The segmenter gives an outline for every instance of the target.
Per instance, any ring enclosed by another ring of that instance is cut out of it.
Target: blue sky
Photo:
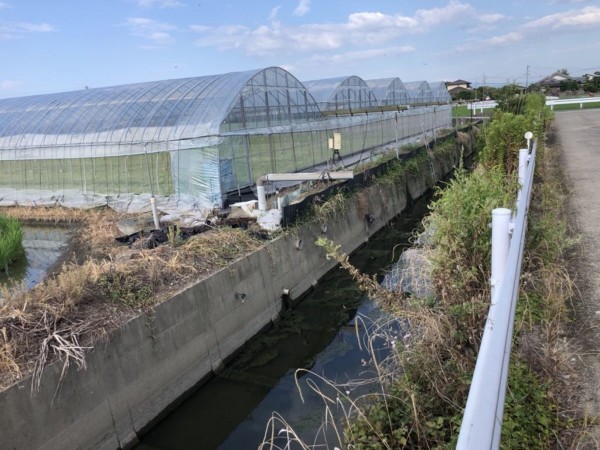
[[[534,81],[560,68],[566,68],[574,75],[600,70],[600,2],[588,0],[428,0],[414,1],[386,0],[146,0],[0,0],[0,98],[174,78],[215,74],[281,65],[302,81],[346,75],[357,75],[366,79],[399,76],[403,81],[464,79],[477,83],[525,82],[529,65],[529,82]]]

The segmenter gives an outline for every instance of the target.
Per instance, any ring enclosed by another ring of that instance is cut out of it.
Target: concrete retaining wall
[[[186,289],[167,301],[155,307],[151,313],[139,316],[126,324],[106,342],[100,343],[87,355],[87,369],[78,371],[71,366],[60,384],[62,366],[60,362],[51,365],[45,370],[40,391],[30,396],[30,380],[26,379],[0,394],[0,448],[15,448],[71,449],[82,448],[112,449],[130,446],[136,442],[138,432],[146,428],[167,408],[204,378],[208,376],[248,340],[278,317],[282,304],[282,291],[288,289],[292,298],[298,297],[335,265],[314,242],[319,236],[324,235],[338,243],[348,254],[406,208],[408,196],[418,198],[433,184],[429,164],[424,165],[422,174],[407,176],[407,183],[371,185],[348,200],[347,208],[328,221],[326,232],[320,223],[301,227],[296,233],[282,236],[210,277]],[[437,176],[443,176],[453,165],[435,161]],[[370,225],[365,219],[367,212],[375,219]],[[297,243],[300,239],[304,243],[299,250]]]

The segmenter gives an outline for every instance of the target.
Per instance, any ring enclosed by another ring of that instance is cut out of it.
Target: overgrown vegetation
[[[526,252],[522,269],[522,282],[506,400],[502,445],[506,449],[563,448],[567,445],[563,432],[572,423],[565,399],[560,394],[562,383],[559,374],[564,372],[567,355],[561,335],[573,287],[564,266],[564,254],[572,242],[569,238],[563,212],[564,189],[557,176],[556,162],[543,148],[543,131],[551,116],[540,95],[533,94],[518,100],[518,111],[497,111],[493,120],[481,136],[484,146],[480,155],[480,163],[471,175],[460,169],[455,178],[439,191],[424,224],[432,238],[425,249],[433,263],[433,274],[437,295],[436,302],[420,300],[383,290],[375,280],[358,272],[333,242],[320,240],[329,257],[334,257],[352,274],[362,289],[378,299],[391,313],[410,322],[409,339],[396,341],[397,359],[396,376],[383,379],[380,394],[357,407],[353,401],[354,415],[345,417],[345,445],[354,449],[439,448],[454,448],[490,300],[490,230],[489,225],[492,208],[513,206],[514,202],[518,150],[524,146],[523,132],[531,129],[539,139],[536,178],[530,213]]]
[[[58,272],[31,290],[2,288],[3,301],[0,305],[0,387],[5,387],[23,376],[33,374],[33,389],[37,386],[46,363],[60,357],[66,365],[73,363],[85,368],[84,350],[100,337],[105,336],[129,318],[158,303],[187,284],[204,277],[264,245],[264,241],[241,229],[219,228],[179,241],[174,229],[172,239],[177,245],[164,245],[153,249],[137,250],[114,244],[119,233],[115,226],[116,212],[106,209],[91,211],[81,211],[74,213],[82,223],[78,231],[78,242],[80,253],[86,255],[66,262]],[[68,218],[73,219],[73,213],[58,208],[23,211],[13,208],[10,213],[16,215],[37,214],[40,220],[63,222]]]
[[[8,266],[19,257],[23,255],[24,251],[22,243],[23,237],[23,231],[20,223],[17,219],[0,215],[0,267],[8,272]]]

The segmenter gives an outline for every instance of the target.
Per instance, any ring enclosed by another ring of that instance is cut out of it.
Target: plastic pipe
[[[158,213],[156,205],[155,197],[153,195],[150,200],[153,218],[155,229],[160,229],[160,225]]]
[[[337,171],[323,173],[319,172],[299,173],[289,173],[267,174],[259,177],[256,181],[258,202],[258,210],[263,211],[267,210],[266,197],[264,183],[268,181],[299,181],[322,180],[344,180],[353,178],[353,171]]]

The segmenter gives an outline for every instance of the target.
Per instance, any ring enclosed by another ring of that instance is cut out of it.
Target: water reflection
[[[271,329],[260,335],[237,355],[220,374],[210,380],[144,436],[136,450],[203,448],[201,449],[256,449],[262,442],[268,420],[276,410],[309,445],[321,426],[324,414],[323,399],[306,387],[306,381],[322,375],[339,383],[372,377],[374,373],[368,362],[370,358],[363,342],[359,343],[354,323],[357,312],[376,321],[381,319],[382,312],[360,292],[345,270],[335,269],[326,275],[312,292],[296,308],[289,312]],[[398,258],[403,248],[410,247],[409,238],[426,211],[426,199],[413,206],[411,213],[400,216],[395,223],[376,235],[352,257],[353,264],[369,274],[380,273],[380,281],[390,264]],[[316,375],[306,374],[300,381],[304,387],[304,399],[299,397],[294,374],[297,368],[308,368]],[[374,387],[364,384],[347,386],[353,398]],[[401,332],[402,324],[398,321],[388,328],[397,338]],[[384,358],[386,343],[384,339],[376,345],[382,348],[379,358]],[[362,340],[369,322],[357,333]],[[283,424],[276,424],[275,434],[284,429]],[[277,442],[276,448],[286,448],[286,443]],[[330,388],[327,393],[336,397]]]
[[[23,284],[27,289],[31,289],[37,284],[42,281],[49,268],[58,261],[68,246],[72,233],[70,229],[65,227],[51,226],[23,226],[24,236],[23,243],[25,255],[9,267],[8,274],[5,270],[0,271],[0,285],[7,286],[16,286]]]

